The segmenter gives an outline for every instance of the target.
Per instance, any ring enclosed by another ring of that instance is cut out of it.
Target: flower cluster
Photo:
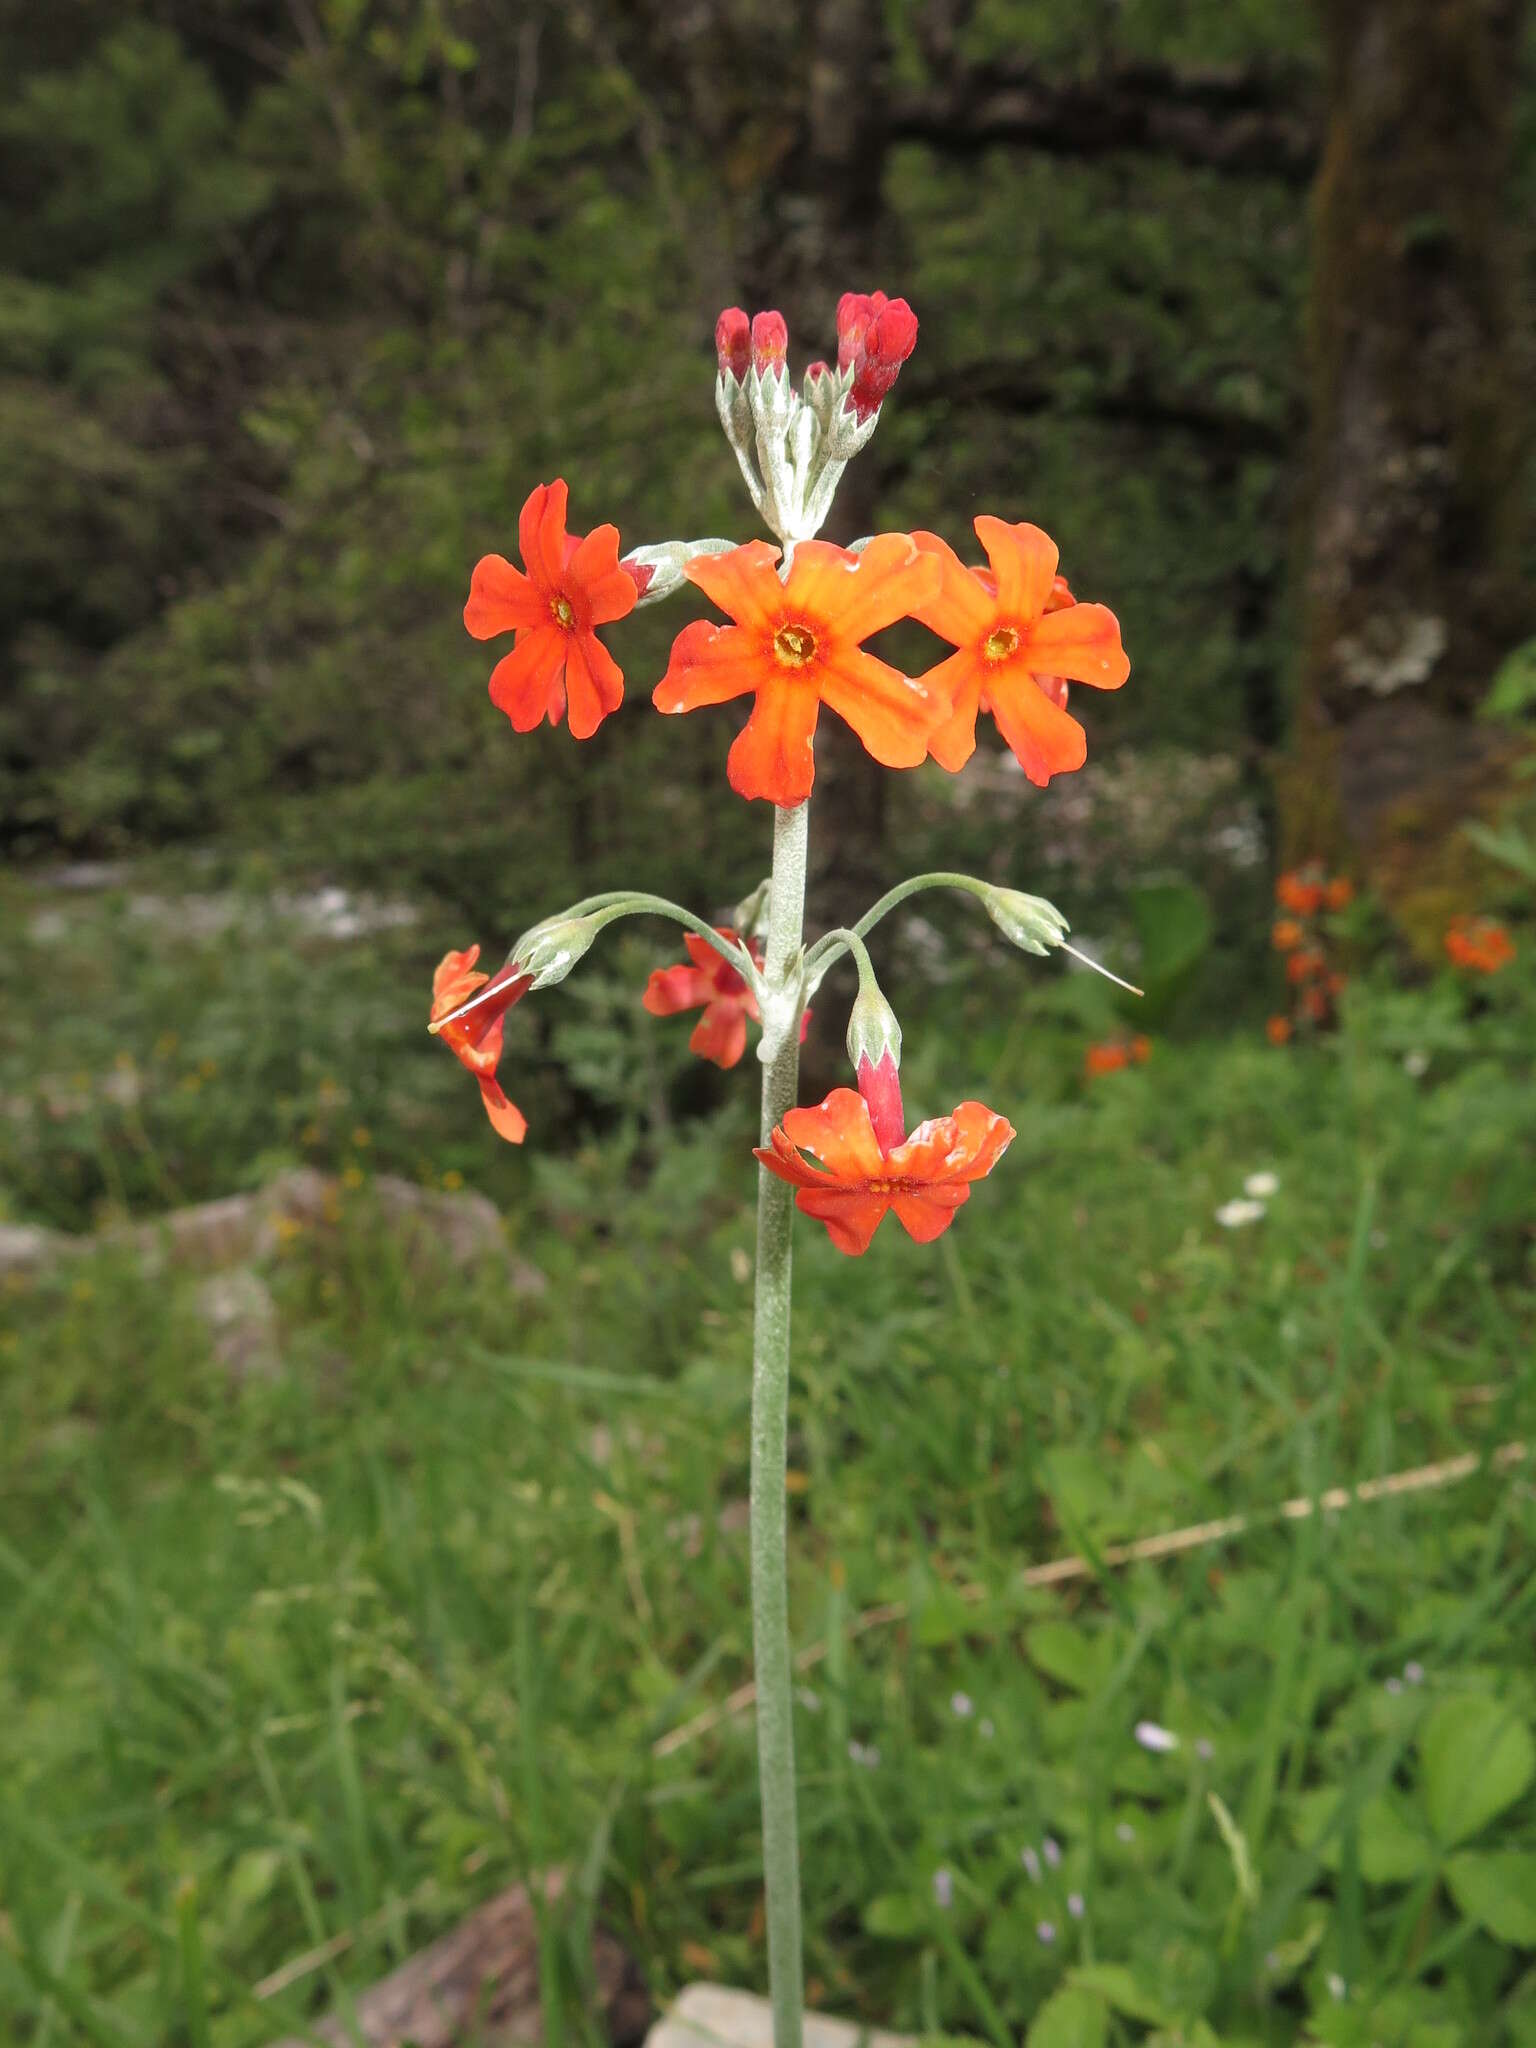
[[[1505,927],[1495,920],[1485,917],[1460,916],[1454,919],[1444,935],[1444,950],[1455,967],[1484,977],[1498,972],[1514,959],[1515,948]]]
[[[1271,926],[1271,948],[1284,959],[1288,994],[1288,1008],[1270,1016],[1266,1034],[1275,1046],[1288,1043],[1298,1030],[1321,1030],[1336,1021],[1338,999],[1347,978],[1333,963],[1325,914],[1344,911],[1354,898],[1354,884],[1345,876],[1328,876],[1318,863],[1282,872],[1275,884],[1275,902],[1280,913]]]
[[[878,533],[843,547],[817,539],[845,464],[866,443],[917,339],[918,323],[905,299],[846,292],[836,307],[837,355],[791,380],[788,327],[780,313],[727,308],[716,323],[716,409],[750,495],[775,541],[669,540],[621,551],[613,524],[570,534],[565,480],[538,485],[523,506],[517,529],[521,567],[494,553],[475,564],[464,619],[475,638],[513,637],[490,677],[490,697],[519,733],[565,718],[574,739],[588,740],[624,700],[624,674],[599,633],[639,607],[693,588],[724,616],[683,625],[651,697],[658,711],[676,715],[746,698],[751,706],[726,758],[727,781],[736,793],[792,812],[814,789],[816,731],[824,708],[852,729],[872,758],[888,767],[961,769],[975,750],[978,719],[989,715],[1028,778],[1039,787],[1086,761],[1086,732],[1066,708],[1070,683],[1117,690],[1130,673],[1116,617],[1100,603],[1079,602],[1058,569],[1057,545],[1037,526],[982,514],[973,521],[984,562],[968,563],[936,532]],[[1003,1117],[971,1101],[907,1134],[897,1070],[901,1037],[855,933],[840,942],[858,952],[862,992],[848,1043],[859,1089],[835,1089],[817,1109],[789,1110],[757,1156],[847,1253],[863,1252],[888,1211],[920,1242],[939,1236],[1014,1135]],[[615,892],[529,930],[495,978],[474,971],[479,949],[445,955],[434,982],[431,1025],[477,1079],[494,1128],[519,1143],[526,1124],[496,1081],[505,1013],[527,990],[563,976],[606,921],[644,907],[683,917],[688,960],[652,973],[643,1002],[658,1017],[699,1010],[690,1047],[724,1069],[742,1060],[751,1023],[762,1025],[765,1064],[798,1022],[803,1037],[815,975],[780,960],[772,977],[757,942],[632,893]],[[973,891],[1012,943],[1038,954],[1065,943],[1065,921],[1040,900],[977,884]],[[908,620],[948,645],[925,671],[913,675],[867,649],[873,635]],[[1140,1038],[1089,1053],[1090,1072],[1145,1059],[1148,1044]]]

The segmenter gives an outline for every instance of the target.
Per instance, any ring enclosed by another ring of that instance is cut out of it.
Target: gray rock
[[[688,1985],[646,2036],[645,2048],[773,2048],[772,2008],[765,1998],[716,1984],[700,1982]],[[866,2028],[859,2024],[807,2011],[804,2016],[804,2048],[910,2048],[915,2038]]]
[[[243,1267],[209,1276],[197,1289],[197,1308],[209,1328],[214,1362],[237,1385],[255,1379],[270,1380],[281,1376],[282,1369],[277,1310],[271,1291],[257,1275]]]

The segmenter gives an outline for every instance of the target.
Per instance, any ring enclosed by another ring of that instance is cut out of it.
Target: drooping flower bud
[[[855,417],[862,420],[875,413],[894,384],[901,368],[915,348],[918,323],[905,299],[895,299],[882,306],[863,335],[854,363],[854,382],[847,402]]]
[[[761,311],[752,317],[750,332],[752,366],[760,377],[782,377],[787,375],[787,359],[788,341],[787,324],[779,311]]]
[[[744,381],[752,360],[751,325],[744,309],[729,306],[718,317],[715,329],[718,368],[721,377],[729,377],[738,383]]]
[[[511,963],[532,978],[532,986],[536,991],[562,981],[591,947],[606,920],[602,916],[589,915],[575,918],[553,918],[531,928],[518,942]]]
[[[903,1142],[906,1135],[899,1077],[902,1036],[899,1020],[871,976],[861,971],[860,990],[850,1013],[846,1042],[848,1056],[856,1071],[859,1090],[869,1107],[872,1124],[884,1152]]]
[[[1042,956],[1064,943],[1069,926],[1058,910],[1046,900],[1011,889],[990,886],[982,894],[983,905],[992,921],[1009,941],[1023,950]]]

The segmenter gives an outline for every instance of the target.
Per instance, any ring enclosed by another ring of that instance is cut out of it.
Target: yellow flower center
[[[1019,633],[1013,626],[1004,626],[991,633],[983,645],[983,656],[990,662],[998,662],[1013,654],[1019,643]]]
[[[802,669],[815,656],[817,645],[815,635],[805,626],[788,624],[777,630],[772,643],[774,656],[781,666],[792,669]]]
[[[566,629],[572,627],[575,621],[574,611],[568,600],[562,595],[552,600],[550,607],[552,615],[559,626]]]

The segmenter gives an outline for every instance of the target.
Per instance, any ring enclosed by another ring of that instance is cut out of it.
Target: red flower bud
[[[818,383],[822,378],[830,375],[830,366],[824,359],[818,359],[807,365],[804,375],[806,382],[810,384]]]
[[[751,349],[753,366],[760,376],[784,374],[786,370],[788,342],[787,324],[779,312],[773,310],[756,313],[751,322]]]
[[[730,306],[722,312],[716,322],[715,335],[719,373],[740,382],[744,380],[751,361],[751,326],[744,310]]]
[[[856,417],[863,420],[876,411],[896,381],[901,366],[914,351],[918,323],[906,300],[896,298],[882,307],[868,326],[854,361],[856,374],[848,402]]]
[[[887,1154],[904,1142],[906,1136],[904,1111],[897,1065],[890,1051],[886,1051],[877,1063],[871,1062],[867,1054],[859,1060],[857,1068],[858,1089],[869,1111],[871,1123],[882,1152]]]
[[[845,370],[855,361],[870,326],[888,302],[883,293],[868,295],[849,292],[840,296],[836,311],[836,328],[839,340],[838,359],[839,370]]]

